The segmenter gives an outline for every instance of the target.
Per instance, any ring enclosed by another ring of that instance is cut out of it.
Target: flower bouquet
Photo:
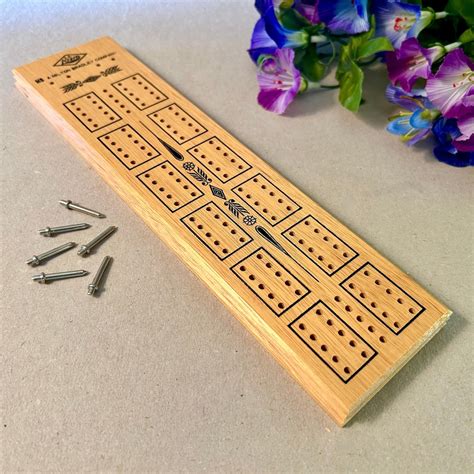
[[[339,89],[339,101],[347,109],[356,113],[363,101],[364,67],[377,61],[385,64],[390,82],[386,92],[387,99],[403,109],[389,118],[388,131],[401,137],[410,146],[430,135],[435,137],[434,155],[439,161],[456,166],[474,165],[474,8],[474,0],[429,0],[404,2],[393,0],[256,0],[255,5],[260,17],[253,30],[249,54],[258,67],[257,77],[259,85],[258,103],[265,109],[282,114],[297,95],[315,89]]]

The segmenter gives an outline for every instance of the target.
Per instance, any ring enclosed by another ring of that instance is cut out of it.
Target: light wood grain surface
[[[98,172],[216,295],[338,424],[343,425],[445,324],[451,312],[407,276],[301,192],[157,75],[143,65],[111,38],[105,37],[58,53],[13,70],[17,87],[83,155]],[[287,236],[293,246],[287,250],[281,236]],[[115,97],[120,92],[129,103],[123,104]]]

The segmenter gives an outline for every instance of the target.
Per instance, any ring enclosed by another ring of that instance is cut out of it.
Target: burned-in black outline
[[[257,173],[257,174],[238,184],[231,189],[233,193],[237,196],[256,212],[260,216],[271,226],[274,227],[282,222],[303,208],[297,203],[288,195],[279,188],[273,183],[265,176],[261,173]],[[255,207],[250,204],[247,200],[235,191],[236,188],[243,185],[249,181],[253,179],[258,176],[260,176],[266,180],[269,184],[273,186],[285,196],[290,201],[297,207],[289,214],[284,217],[280,220],[275,222],[274,223],[266,218],[264,213],[259,212]]]
[[[159,157],[161,155],[159,151],[152,145],[134,128],[129,124],[124,124],[111,131],[105,133],[97,138],[128,170],[132,170],[139,166],[140,166],[155,158]],[[147,159],[130,167],[117,155],[115,153],[112,149],[108,147],[105,141],[102,141],[102,138],[115,132],[121,129],[128,127],[133,130],[133,132],[137,134],[151,149],[155,151],[155,155],[151,157],[147,157]]]
[[[353,298],[357,301],[382,323],[386,327],[390,330],[393,334],[398,335],[416,319],[427,309],[413,297],[410,295],[380,270],[371,263],[367,262],[352,273],[342,281],[339,285],[342,288]],[[363,270],[367,266],[371,266],[374,270],[378,272],[389,281],[392,285],[396,287],[404,294],[409,298],[415,302],[421,309],[418,313],[413,316],[408,322],[397,331],[394,331],[393,328],[386,324],[384,320],[382,319],[375,313],[366,304],[351,293],[344,285],[349,280],[357,273]]]
[[[360,255],[360,254],[342,239],[333,232],[312,215],[308,213],[308,215],[297,222],[282,232],[281,235],[298,250],[306,257],[329,276],[332,276],[339,271],[345,266],[351,262]],[[308,255],[301,250],[297,245],[288,238],[285,234],[295,227],[308,218],[314,219],[318,224],[324,228],[331,234],[352,251],[355,255],[346,262],[336,269],[330,272],[325,268],[319,265],[318,261],[314,260]]]
[[[252,169],[252,165],[251,165],[228,145],[215,135],[199,143],[194,145],[186,150],[188,154],[189,154],[195,159],[214,176],[222,183],[226,183],[233,179],[234,179],[249,170]],[[201,161],[201,159],[194,155],[191,151],[193,148],[198,147],[209,141],[214,139],[218,140],[222,145],[226,147],[246,164],[247,168],[241,171],[237,174],[225,180],[223,180]]]
[[[327,367],[331,369],[342,382],[346,384],[354,377],[373,359],[378,355],[378,352],[358,333],[351,327],[340,317],[325,303],[321,299],[319,300],[290,323],[288,325],[291,331],[314,353]],[[292,326],[301,318],[314,308],[321,303],[325,307],[340,321],[351,331],[359,337],[374,353],[371,357],[366,360],[364,364],[359,367],[349,378],[345,379],[313,349],[300,335]]]
[[[151,122],[159,127],[163,131],[178,144],[182,145],[208,132],[206,128],[190,114],[187,112],[175,102],[168,104],[161,108],[147,114],[147,116]],[[169,106],[174,106],[180,109],[184,113],[193,119],[203,130],[202,132],[198,134],[193,136],[186,140],[181,142],[177,140],[173,135],[169,133],[158,123],[150,116],[166,108],[171,107]]]
[[[211,250],[221,261],[226,259],[241,249],[254,240],[251,235],[250,235],[235,221],[215,203],[212,200],[202,206],[194,210],[185,216],[180,219],[183,224],[198,238],[198,240]],[[184,220],[197,212],[203,208],[210,205],[213,205],[232,222],[250,239],[242,245],[223,257],[216,253],[213,248],[194,231]]]
[[[110,105],[109,105],[94,92],[89,92],[63,103],[63,105],[85,128],[92,133],[98,131],[107,127],[123,119]],[[100,127],[90,129],[73,111],[68,108],[67,104],[78,100],[89,95],[93,95],[114,113],[118,118],[118,119],[108,123]]]
[[[284,265],[267,250],[263,247],[260,247],[253,252],[242,259],[231,267],[229,268],[260,300],[278,317],[279,317],[294,306],[311,293],[311,290],[304,284]],[[234,268],[241,264],[251,257],[256,253],[260,251],[266,253],[290,274],[292,278],[298,282],[302,287],[306,289],[306,292],[304,293],[290,305],[288,306],[279,313],[274,310],[248,283],[241,277],[239,273],[234,270]]]
[[[164,161],[136,175],[136,177],[156,198],[172,213],[176,212],[186,206],[198,199],[202,197],[205,194],[198,188],[179,170],[168,160],[164,160]],[[183,178],[190,183],[192,187],[193,187],[198,191],[198,195],[191,200],[185,203],[177,208],[173,210],[154,192],[152,188],[147,185],[140,177],[140,176],[149,172],[155,168],[160,166],[165,163],[169,164],[182,178]]]
[[[139,73],[136,73],[131,75],[117,81],[111,83],[111,86],[137,108],[142,111],[146,109],[158,105],[169,98],[159,89],[155,86],[148,80]],[[144,82],[148,83],[148,85],[152,87],[162,95],[163,99],[153,103],[145,107],[140,107],[133,101],[122,92],[119,88],[114,85],[118,83],[122,82],[135,76],[139,76]]]

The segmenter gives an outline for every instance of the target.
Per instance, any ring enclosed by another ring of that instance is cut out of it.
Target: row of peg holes
[[[115,96],[106,89],[104,89],[103,92],[109,95],[107,96],[115,101],[113,102],[120,105],[118,106],[122,109],[125,109],[125,112],[128,114],[132,113],[131,112],[131,110],[126,108],[126,106],[122,103],[120,103],[120,100],[115,98],[115,100],[114,98]]]
[[[166,191],[166,189],[162,186],[157,190],[162,193]],[[188,184],[183,184],[182,188],[186,190],[190,189]],[[178,177],[174,179],[177,183],[181,183],[182,179]],[[151,184],[155,186],[159,183],[155,180],[151,180]],[[194,198],[197,194],[195,191],[191,191],[190,195]],[[172,204],[177,207],[180,205],[180,201],[176,201]],[[172,195],[168,193],[165,197],[168,199],[172,199],[173,197]],[[173,171],[169,171],[168,174],[170,176],[174,176],[175,173]],[[152,176],[148,173],[146,173],[144,178],[149,178]],[[167,169],[167,166],[165,164],[160,167],[163,169]]]
[[[312,332],[309,337],[311,341],[315,342],[317,340],[317,336]],[[320,348],[322,352],[327,352],[328,348],[326,344],[321,344]],[[331,358],[334,363],[338,363],[340,358],[336,355],[333,355]],[[306,326],[304,323],[300,323],[298,326],[301,331],[306,330]],[[347,366],[343,369],[346,374],[351,374],[351,369]],[[353,347],[355,347],[357,343],[353,340],[350,340],[349,344]],[[361,351],[361,356],[366,359],[368,356],[365,351]],[[331,319],[327,319],[327,324],[331,326],[333,323]],[[318,309],[315,313],[322,316],[322,311]],[[339,330],[338,333],[340,336],[344,336],[344,332],[341,330]]]
[[[75,107],[76,112],[80,113],[81,116],[85,118],[86,116],[87,118],[87,113],[84,112],[80,112],[82,111],[81,107],[77,106],[76,108],[76,102],[71,102],[71,106]],[[117,119],[113,116],[109,116],[109,120],[113,121]],[[93,119],[89,117],[89,118],[85,119],[90,123],[93,122]],[[104,108],[101,104],[97,107],[100,111]],[[97,128],[98,127],[98,123],[94,123],[92,127]],[[103,113],[104,115],[108,115],[109,113],[106,109]],[[96,99],[91,102],[95,105],[98,103]],[[93,96],[89,95],[85,97],[90,100]]]
[[[331,237],[327,235],[323,237],[323,241],[330,243]],[[337,243],[335,243],[331,245],[333,249],[338,250],[341,246]],[[341,255],[346,259],[350,257],[349,253],[344,251]],[[308,247],[308,249],[307,249],[309,253],[314,253],[315,249],[312,247]],[[324,261],[324,256],[320,255],[316,258],[321,262]],[[314,233],[318,234],[321,232],[319,228],[314,228],[313,231]],[[303,239],[299,239],[298,242],[300,245],[304,245],[305,241]],[[295,238],[296,234],[294,231],[290,231],[289,235]],[[331,264],[327,264],[329,269],[333,269],[335,267]],[[310,221],[304,221],[305,225],[310,225]]]
[[[293,293],[297,296],[301,296],[302,293],[300,289],[296,289]],[[247,269],[244,264],[239,267],[239,271],[246,272]],[[257,286],[261,291],[265,290],[265,286],[262,282]],[[275,273],[276,278],[281,278],[282,274],[278,269]],[[272,293],[268,293],[267,295],[270,300],[273,300],[276,296]],[[255,281],[256,277],[252,274],[249,274],[248,278],[252,281]],[[291,280],[285,280],[284,285],[290,287],[291,285]],[[271,262],[268,262],[264,265],[269,269],[273,268]],[[277,306],[281,309],[284,309],[285,307],[284,303],[280,302]],[[260,260],[264,258],[262,254],[257,254],[257,258]]]
[[[164,118],[160,118],[159,121],[161,124],[165,124],[165,120]],[[181,114],[180,113],[177,109],[174,113],[175,116],[179,116]],[[193,132],[198,133],[201,131],[199,128],[195,128]],[[166,124],[165,126],[168,130],[172,128],[170,124]],[[157,118],[159,117],[159,113],[157,112],[152,115],[156,118]],[[195,126],[193,123],[189,122],[187,127],[191,127]],[[174,111],[173,106],[169,106],[167,110]],[[181,119],[182,122],[186,122],[186,117],[182,116]],[[179,134],[177,130],[174,130],[171,132],[175,135]],[[180,140],[184,140],[186,138],[182,135],[178,137]]]
[[[139,140],[134,138],[133,143],[138,145],[139,144]],[[148,152],[145,154],[149,157],[153,156],[153,152]],[[127,133],[127,138],[133,139],[133,135],[129,133],[128,135]],[[115,150],[120,153],[124,150],[120,147]],[[129,155],[130,154],[126,153],[122,156],[125,158],[129,158]],[[137,164],[135,160],[132,160],[129,162],[133,165]],[[111,146],[115,146],[116,142],[113,141],[109,143]],[[143,152],[146,148],[143,144],[140,148]],[[111,139],[110,138],[109,134],[104,137],[107,140]],[[122,127],[121,132],[125,132],[127,131],[124,127],[123,129]]]
[[[258,201],[254,201],[253,204],[256,207],[258,207],[262,204]],[[285,209],[289,212],[291,212],[293,208],[289,205],[287,205]],[[263,208],[262,211],[264,214],[268,214],[269,212],[268,208]],[[252,199],[252,195],[248,193],[244,196],[248,199]],[[277,203],[281,204],[284,202],[282,198],[278,198]],[[272,221],[276,221],[277,219],[276,215],[272,215],[271,218]],[[243,187],[236,188],[239,192],[243,192],[244,191]],[[276,194],[272,191],[268,194],[273,197]],[[254,182],[258,182],[258,178],[254,178],[253,180]],[[264,186],[263,190],[267,186],[263,185],[261,186]]]
[[[128,92],[128,96],[133,97],[134,95],[134,93],[133,92],[129,92],[127,87],[123,87],[123,91]],[[149,90],[149,94],[153,96],[156,93],[152,90]],[[140,101],[140,98],[139,97],[135,97],[134,99],[136,102]],[[142,88],[145,90],[147,90],[150,88],[146,85]],[[147,103],[143,102],[141,104],[142,107],[145,107]],[[131,80],[137,81],[137,77],[135,76],[131,78],[133,79]],[[143,85],[143,83],[142,81],[138,81],[138,85]],[[118,86],[122,87],[123,84],[121,82],[117,84],[119,85]]]
[[[229,224],[226,220],[222,221],[222,226],[228,228]],[[233,228],[228,231],[233,235],[237,234],[237,230]],[[196,226],[199,230],[203,230],[205,227],[201,224],[197,224]],[[207,231],[205,234],[206,237],[210,239],[212,236],[211,232]],[[221,216],[217,213],[213,215],[216,220],[220,220]],[[196,222],[196,218],[192,215],[189,219],[192,223]],[[216,240],[213,242],[215,246],[220,246],[220,240]],[[239,240],[240,243],[243,243],[247,240],[243,237],[240,237]],[[226,254],[230,251],[226,248],[223,248],[222,251],[223,254]],[[212,208],[209,206],[204,209],[208,212],[212,212]]]
[[[367,325],[367,330],[371,333],[375,333],[376,331],[375,327],[371,325],[369,325],[368,327]],[[356,315],[356,320],[360,323],[364,322],[364,319],[362,315]],[[345,305],[345,307],[344,308],[346,312],[351,313],[353,309],[350,305]],[[383,335],[379,337],[379,341],[382,343],[386,343],[386,339]],[[342,301],[341,297],[337,295],[337,296],[333,297],[336,302],[342,302]],[[395,322],[394,325],[397,324],[395,327],[399,327],[400,326],[398,322]],[[384,316],[388,318],[388,315]]]
[[[408,310],[409,313],[413,315],[416,314],[416,309],[412,307],[411,306]],[[396,299],[396,300],[398,304],[402,305],[406,302],[401,298],[400,297]],[[393,290],[391,288],[387,288],[386,287],[385,292],[389,295],[393,294]],[[380,286],[382,285],[382,283],[379,279],[375,279],[374,281],[375,285]],[[368,277],[372,275],[371,274],[368,270],[363,271],[363,275]],[[370,305],[372,308],[376,308],[377,306],[376,302],[371,302]],[[351,289],[355,289],[355,285],[352,283],[350,283],[349,286]],[[381,314],[385,317],[388,317],[388,314],[385,312]],[[362,292],[360,295],[363,299],[365,296],[364,294],[364,297]],[[398,328],[399,326],[400,325],[396,326],[394,322],[394,326]]]

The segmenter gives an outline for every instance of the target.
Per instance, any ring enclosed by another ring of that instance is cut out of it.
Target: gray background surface
[[[158,470],[168,472],[337,472],[466,472],[473,465],[470,450],[471,411],[473,276],[473,170],[451,168],[433,160],[428,146],[410,150],[382,129],[393,108],[383,100],[384,72],[368,73],[366,85],[368,104],[355,116],[338,106],[335,92],[316,93],[296,102],[284,118],[268,113],[257,106],[255,71],[245,52],[256,15],[250,1],[191,1],[166,2],[98,1],[1,1],[1,75],[2,319],[2,470]],[[445,302],[455,312],[445,329],[402,370],[344,430],[337,427],[220,304],[15,89],[9,69],[103,35],[111,35],[317,201]],[[115,224],[120,229],[97,254],[85,261],[72,252],[44,266],[46,271],[84,267],[94,272],[105,253],[116,257],[103,294],[96,300],[85,295],[89,278],[42,286],[29,280],[33,271],[23,263],[30,255],[70,238],[44,239],[34,233],[40,227],[84,220],[60,207],[56,201],[69,198],[99,209],[109,216],[106,222],[86,218],[95,228],[70,237],[84,241],[106,225]]]

